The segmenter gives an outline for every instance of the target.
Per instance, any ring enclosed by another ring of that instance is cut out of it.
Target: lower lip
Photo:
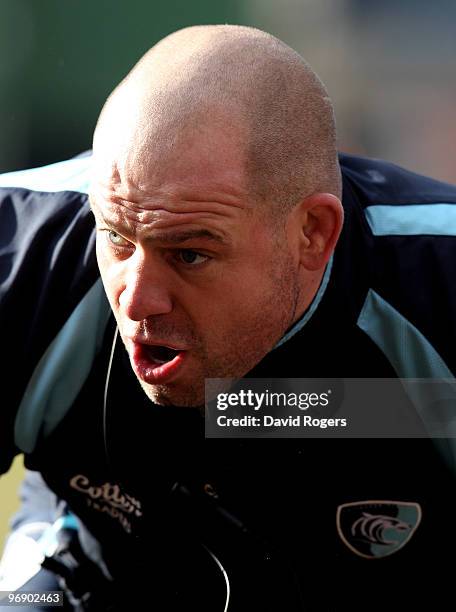
[[[186,355],[186,351],[182,351],[177,354],[175,358],[170,361],[163,364],[154,363],[147,355],[143,345],[134,343],[131,355],[135,372],[140,379],[149,384],[161,384],[170,381],[178,373],[182,366]]]

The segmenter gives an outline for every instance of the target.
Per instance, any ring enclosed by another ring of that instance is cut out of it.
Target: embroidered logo
[[[88,506],[99,512],[106,513],[118,521],[127,532],[131,533],[131,524],[130,517],[142,517],[141,503],[133,497],[121,491],[119,485],[106,482],[102,484],[98,485],[91,484],[88,478],[81,474],[79,474],[70,479],[70,487],[85,495]]]
[[[369,559],[381,558],[395,553],[409,542],[420,523],[422,514],[420,505],[417,503],[396,501],[369,500],[339,505],[337,511],[336,520],[338,533],[341,539],[350,550],[361,557]]]

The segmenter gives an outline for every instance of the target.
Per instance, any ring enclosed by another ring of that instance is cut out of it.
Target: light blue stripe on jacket
[[[0,175],[0,187],[19,187],[37,191],[47,192],[74,191],[82,193],[88,193],[90,178],[91,156],[79,157],[45,166],[37,168],[11,172]]]
[[[365,208],[365,215],[368,223],[374,235],[378,236],[395,235],[429,235],[456,236],[456,204],[446,203],[429,204],[389,205],[375,205]]]

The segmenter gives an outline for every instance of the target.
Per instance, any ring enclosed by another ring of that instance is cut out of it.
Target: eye
[[[201,254],[197,252],[190,249],[182,249],[178,251],[178,257],[181,262],[188,265],[197,265],[203,263],[209,259],[209,257]]]
[[[108,230],[108,238],[110,242],[114,245],[118,247],[121,247],[128,246],[129,242],[121,236],[114,231],[112,230]]]

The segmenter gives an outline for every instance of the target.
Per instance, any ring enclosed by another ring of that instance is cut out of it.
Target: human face
[[[134,372],[148,397],[156,403],[198,407],[204,403],[204,378],[242,377],[270,351],[294,319],[299,294],[296,267],[288,251],[284,234],[247,194],[242,153],[230,130],[219,128],[201,130],[185,140],[177,153],[148,151],[115,158],[107,166],[95,158],[96,177],[91,189],[91,201],[97,224],[97,256],[103,282]]]

